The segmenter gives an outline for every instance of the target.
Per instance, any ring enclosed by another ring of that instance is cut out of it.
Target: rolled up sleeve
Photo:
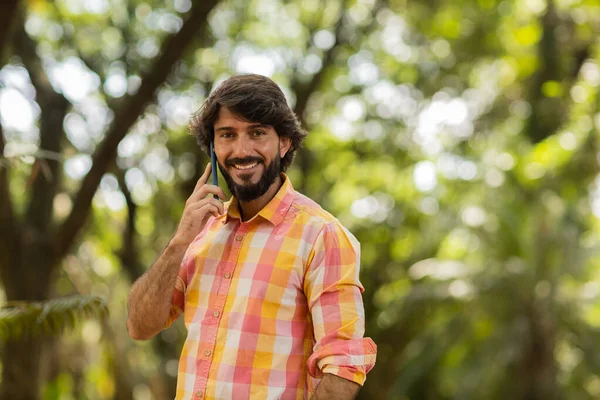
[[[361,295],[364,289],[359,280],[360,256],[360,245],[353,235],[337,222],[332,222],[323,227],[314,245],[309,258],[304,284],[304,288],[312,318],[315,341],[313,352],[307,362],[308,373],[318,379],[325,373],[330,373],[361,385],[363,385],[367,374],[374,366],[376,358],[376,344],[369,338],[364,338],[365,323],[364,308]]]
[[[169,316],[163,329],[167,329],[182,315],[185,308],[185,295],[187,284],[186,282],[187,278],[187,267],[188,257],[187,251],[180,266],[174,289],[172,297]]]
[[[166,329],[172,325],[183,313],[184,307],[184,301],[185,285],[180,277],[178,276],[175,287],[172,300],[169,316],[165,324],[164,329]]]

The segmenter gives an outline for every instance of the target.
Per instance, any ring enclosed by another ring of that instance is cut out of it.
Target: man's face
[[[230,190],[239,200],[248,202],[256,199],[263,195],[276,180],[280,172],[280,160],[290,147],[290,139],[285,137],[280,138],[272,127],[241,120],[224,106],[219,109],[219,115],[214,124],[215,137],[214,142],[215,153],[217,157],[219,168]]]

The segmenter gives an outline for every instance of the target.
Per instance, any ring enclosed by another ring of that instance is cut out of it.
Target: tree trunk
[[[49,245],[39,238],[51,236],[52,235],[41,235],[33,229],[26,229],[22,239],[23,246],[18,254],[21,256],[12,258],[16,265],[1,265],[0,268],[11,270],[10,281],[4,282],[7,297],[7,301],[42,301],[48,299],[52,281],[51,273],[53,264],[53,258]],[[35,400],[40,398],[40,363],[43,340],[38,337],[30,337],[25,334],[17,338],[6,340],[2,355],[2,381],[0,385],[0,400]]]
[[[556,362],[554,358],[555,340],[555,334],[553,326],[548,316],[540,309],[539,305],[532,304],[527,313],[528,331],[528,341],[521,364],[521,369],[518,379],[521,383],[523,390],[519,397],[525,400],[556,400],[560,398],[558,391],[556,377]]]
[[[38,362],[41,352],[41,342],[35,338],[21,338],[6,340],[3,352],[2,363],[3,367],[2,374],[2,384],[0,387],[0,400],[32,400],[39,399],[40,376]]]

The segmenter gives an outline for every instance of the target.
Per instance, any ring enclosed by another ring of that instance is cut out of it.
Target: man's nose
[[[233,152],[232,157],[243,158],[252,154],[252,144],[250,139],[245,135],[240,135],[234,144]]]

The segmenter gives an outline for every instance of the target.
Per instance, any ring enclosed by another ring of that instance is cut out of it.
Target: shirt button
[[[205,350],[204,354],[206,355],[204,356],[208,356],[207,357],[211,355],[211,350],[207,349],[208,350]]]
[[[235,239],[237,240],[235,241],[242,241],[243,237],[242,235],[237,235]]]
[[[220,314],[220,312],[218,311],[214,311],[213,315],[214,315],[215,318],[218,318]]]
[[[199,390],[195,393],[195,394],[197,398],[201,398],[203,396],[203,392]]]
[[[228,271],[224,276],[226,279],[230,279],[231,275]]]

